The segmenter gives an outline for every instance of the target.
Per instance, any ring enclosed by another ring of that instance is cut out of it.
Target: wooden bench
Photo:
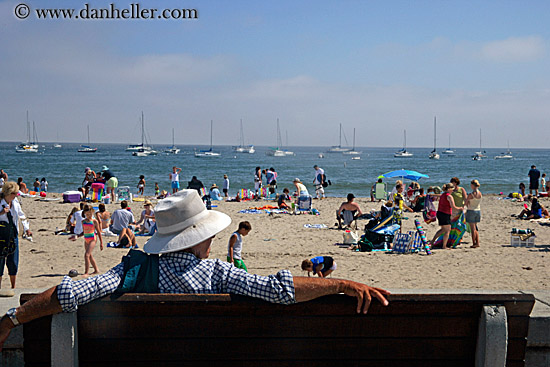
[[[68,365],[91,366],[240,366],[375,366],[523,366],[530,313],[535,301],[533,295],[512,293],[508,294],[394,294],[389,297],[390,306],[384,307],[374,300],[367,315],[356,315],[356,299],[342,295],[327,296],[313,301],[288,306],[271,304],[258,300],[225,294],[217,295],[126,294],[114,302],[107,296],[79,308],[78,312],[39,319],[24,325],[25,366],[64,366]],[[21,302],[28,300],[31,295],[22,295]]]

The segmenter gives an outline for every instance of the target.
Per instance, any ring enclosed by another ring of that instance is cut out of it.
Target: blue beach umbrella
[[[400,177],[404,179],[415,181],[417,181],[422,178],[429,178],[429,176],[425,174],[420,173],[416,171],[410,170],[401,169],[401,170],[392,171],[381,175],[385,178],[391,178]]]

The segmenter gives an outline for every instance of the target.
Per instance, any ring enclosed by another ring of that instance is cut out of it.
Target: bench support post
[[[77,320],[77,312],[72,312],[70,313],[60,313],[52,316],[51,329],[51,366],[54,367],[69,366],[74,367],[78,367],[78,343]]]
[[[504,306],[488,305],[483,306],[480,318],[476,351],[476,367],[504,367],[506,363],[508,335],[506,310]]]

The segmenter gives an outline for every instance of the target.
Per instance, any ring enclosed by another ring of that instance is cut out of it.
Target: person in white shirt
[[[172,189],[174,194],[175,193],[178,192],[180,187],[179,182],[179,173],[180,175],[182,169],[175,166],[174,165],[172,173],[170,173],[169,177],[170,177]]]
[[[16,198],[19,191],[19,187],[16,182],[7,181],[2,188],[2,191],[0,195],[2,208],[0,211],[0,221],[8,223],[10,222],[10,216],[17,231],[20,220],[23,227],[23,229],[27,237],[33,236],[29,228],[29,224],[19,202]],[[18,269],[19,255],[18,238],[17,234],[14,239],[16,247],[15,252],[6,256],[0,257],[0,287],[5,265],[7,267],[12,289],[15,288],[16,282],[16,277]]]
[[[227,198],[229,195],[228,196],[229,188],[229,180],[227,174],[224,174],[223,189],[224,196]]]
[[[325,198],[325,196],[323,184],[325,183],[324,170],[316,165],[314,165],[315,175],[313,182],[315,186],[316,192],[316,197],[317,199],[321,199]]]

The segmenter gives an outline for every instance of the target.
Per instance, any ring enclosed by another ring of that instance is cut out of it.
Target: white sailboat
[[[27,117],[27,139],[25,143],[21,143],[15,148],[17,153],[38,153],[38,150],[39,146],[37,143],[36,130],[34,126],[34,121],[33,124],[33,141],[31,141],[30,123],[28,117],[28,110],[26,115]]]
[[[356,151],[355,148],[355,129],[354,127],[353,134],[353,146],[351,150],[345,151],[341,153],[344,155],[359,155],[363,152],[361,151]],[[352,158],[355,159],[355,158],[356,157]]]
[[[453,156],[455,155],[455,151],[451,149],[451,135],[449,132],[449,147],[441,153],[449,156]]]
[[[78,150],[79,153],[94,153],[98,150],[96,149],[98,148],[90,147],[90,140],[89,129],[89,125],[87,125],[87,131],[88,145],[81,145],[79,149]]]
[[[213,120],[211,120],[211,125],[210,144],[210,149],[208,150],[202,150],[198,152],[195,152],[195,157],[199,158],[204,157],[218,157],[222,155],[218,152],[214,152],[213,149],[212,141],[213,127]]]
[[[129,145],[126,151],[133,151],[132,156],[144,157],[151,155],[157,155],[158,151],[154,150],[148,143],[144,125],[144,114],[142,110],[141,119],[141,130],[142,134],[141,140],[141,144],[132,146],[137,148],[131,150]]]
[[[473,160],[477,161],[487,157],[485,154],[487,152],[483,151],[482,152],[481,134],[481,127],[480,129],[480,148],[478,152],[474,152],[476,153],[472,156],[472,160]]]
[[[240,142],[239,146],[234,146],[232,147],[234,152],[241,153],[247,153],[251,154],[255,153],[255,150],[254,145],[245,145],[244,138],[244,133],[242,119],[240,121]]]
[[[283,150],[287,156],[295,156],[296,154],[294,152],[290,151],[287,149],[283,149]],[[286,140],[285,147],[288,147],[288,132],[289,131],[285,130]]]
[[[500,154],[494,157],[494,159],[507,159],[509,160],[514,159],[514,158],[511,151],[510,152],[509,144],[509,140],[508,142],[508,147],[507,151]]]
[[[271,156],[278,157],[282,157],[286,156],[286,155],[285,151],[281,149],[282,142],[281,138],[279,122],[279,120],[277,117],[277,147],[275,148],[270,148],[267,152],[266,150],[266,155]]]
[[[404,130],[404,143],[403,148],[395,153],[394,156],[396,158],[409,158],[413,157],[413,153],[411,153],[406,150],[406,130]]]
[[[59,142],[59,135],[57,131],[57,139],[56,141],[58,142],[54,143],[53,148],[62,148],[62,146]]]
[[[164,150],[165,153],[172,154],[178,154],[180,151],[180,149],[175,146],[174,139],[174,127],[172,130],[172,146]]]
[[[429,157],[429,159],[433,159],[437,160],[440,159],[440,155],[437,153],[436,148],[436,118],[434,115],[434,148],[430,154]]]
[[[327,150],[327,153],[341,153],[346,152],[350,150],[349,148],[343,148],[341,145],[342,129],[342,125],[340,122],[339,127],[339,145],[337,146],[333,146]],[[347,144],[347,140],[346,138],[346,142]]]

